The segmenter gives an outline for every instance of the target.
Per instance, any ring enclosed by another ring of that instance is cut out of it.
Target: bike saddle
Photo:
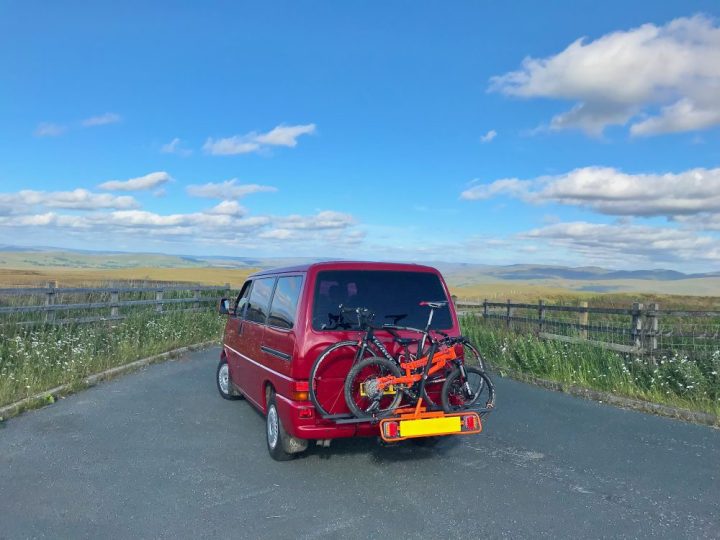
[[[449,302],[445,301],[423,301],[418,305],[422,306],[426,306],[431,308],[436,309],[447,306]]]

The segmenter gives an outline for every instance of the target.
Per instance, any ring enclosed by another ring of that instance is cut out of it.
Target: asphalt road
[[[447,438],[431,449],[407,444],[383,448],[370,439],[334,441],[330,448],[312,447],[304,457],[285,463],[272,462],[265,447],[263,418],[246,401],[226,402],[215,393],[214,378],[218,348],[159,365],[91,389],[0,424],[0,538],[447,538],[508,537],[512,538],[647,537],[681,538],[720,537],[720,431],[614,408],[498,378],[498,407],[481,435]]]

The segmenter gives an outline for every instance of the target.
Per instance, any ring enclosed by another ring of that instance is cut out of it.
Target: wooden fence
[[[173,311],[196,311],[218,301],[222,293],[229,291],[231,285],[219,286],[169,285],[135,287],[125,286],[94,288],[61,288],[50,282],[47,287],[23,288],[0,288],[0,324],[55,324],[84,323],[121,320],[127,317],[128,312],[138,308],[153,309],[159,315]],[[81,315],[59,318],[58,313]],[[170,310],[165,308],[172,305]]]
[[[461,313],[475,313],[488,323],[492,322],[509,330],[531,332],[543,338],[575,343],[585,343],[621,352],[648,356],[653,361],[660,354],[672,351],[702,350],[710,352],[720,350],[720,311],[687,311],[671,310],[661,311],[659,304],[653,303],[646,306],[637,302],[628,308],[589,307],[586,301],[577,306],[550,305],[541,300],[537,304],[505,302],[474,302],[459,300],[455,303]]]

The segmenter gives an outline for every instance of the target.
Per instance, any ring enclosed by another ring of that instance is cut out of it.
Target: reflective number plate
[[[401,437],[409,437],[444,434],[461,432],[461,416],[453,416],[451,417],[445,417],[409,420],[401,420],[399,429]]]

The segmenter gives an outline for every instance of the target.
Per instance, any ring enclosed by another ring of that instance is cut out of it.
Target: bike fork
[[[460,362],[458,366],[461,374],[461,379],[463,382],[462,387],[465,394],[467,398],[471,399],[474,397],[465,368],[464,363]]]

